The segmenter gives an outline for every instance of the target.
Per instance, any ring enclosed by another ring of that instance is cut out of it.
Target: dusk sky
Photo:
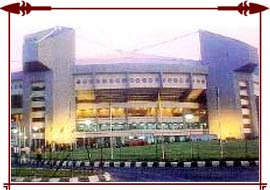
[[[25,17],[16,16],[12,17],[11,44],[11,67],[12,71],[16,71],[21,70],[22,61],[22,52],[23,38],[25,35],[56,26],[65,26],[74,28],[76,32],[76,59],[87,59],[95,57],[99,57],[119,55],[122,52],[128,53],[135,49],[154,44],[175,38],[177,39],[153,48],[143,50],[135,53],[166,56],[168,57],[185,58],[199,60],[199,52],[198,39],[195,32],[199,29],[205,30],[227,36],[232,37],[245,42],[253,46],[258,47],[259,35],[259,30],[258,15],[252,15],[247,17],[243,16],[236,12],[224,12],[217,14],[214,12],[207,12],[207,14],[192,11],[186,12],[182,11],[98,11],[80,12],[76,11],[64,12],[60,14],[56,11],[49,14],[42,12],[37,13],[33,12]],[[185,37],[180,37],[184,35],[188,35]]]

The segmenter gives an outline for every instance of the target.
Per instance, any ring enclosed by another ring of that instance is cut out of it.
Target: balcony
[[[31,126],[32,126],[33,129],[38,128],[44,128],[45,127],[45,123],[43,122],[32,122]]]
[[[251,120],[248,118],[243,118],[242,122],[243,120],[243,124],[251,124]]]
[[[240,96],[249,96],[248,91],[246,90],[240,90]]]
[[[32,101],[31,103],[31,107],[45,107],[45,101]]]
[[[249,101],[244,99],[241,99],[240,101],[242,106],[245,105],[249,105]]]
[[[32,91],[31,97],[44,97],[45,96],[45,92],[43,91]]]
[[[33,117],[31,118],[44,118],[45,116],[45,111],[35,111],[37,112],[32,112],[31,116]]]
[[[242,115],[249,115],[250,114],[250,110],[246,108],[243,108],[242,111]]]
[[[243,133],[247,134],[251,133],[251,128],[243,128]]]

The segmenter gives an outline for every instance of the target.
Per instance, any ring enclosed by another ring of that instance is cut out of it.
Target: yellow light
[[[216,113],[209,118],[211,118],[209,121],[210,133],[212,134],[216,134],[219,138],[223,139],[230,138],[241,139],[243,138],[242,129],[242,120],[241,115],[237,115],[233,110],[222,110],[221,112],[220,110],[220,114],[219,118],[217,113]]]
[[[57,118],[57,121],[59,121],[51,126],[46,126],[45,131],[45,137],[46,141],[50,144],[53,142],[59,144],[69,144],[73,142],[74,142],[74,136],[72,124],[73,123],[68,120],[66,120],[59,118]]]

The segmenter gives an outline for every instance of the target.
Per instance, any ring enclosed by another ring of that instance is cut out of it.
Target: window
[[[171,83],[172,82],[172,78],[168,78],[168,82]]]
[[[96,79],[96,83],[100,83],[100,80],[98,79]]]
[[[200,81],[201,80],[197,79],[197,83],[200,83]]]
[[[201,81],[204,85],[205,81],[203,78]]]
[[[246,90],[248,88],[246,86],[244,87],[245,86],[240,86],[240,90]]]
[[[160,82],[158,77],[156,77],[155,80],[155,82]]]
[[[148,78],[148,82],[151,83],[153,82],[153,78]]]
[[[44,91],[45,90],[45,86],[40,87],[42,86],[33,86],[32,89],[32,91]],[[81,80],[79,83],[77,81],[77,85],[78,84],[80,84]]]
[[[11,107],[14,108],[22,108],[22,95],[12,95],[11,98]]]
[[[163,83],[165,83],[166,82],[166,78],[163,78]]]
[[[130,82],[133,83],[134,83],[134,78],[130,78]]]
[[[180,78],[180,83],[183,83],[183,78]]]
[[[250,119],[250,115],[244,115],[241,117],[248,119]]]
[[[118,78],[116,78],[115,81],[116,83],[120,83],[120,79]]]
[[[33,107],[32,110],[32,112],[43,111],[45,111],[45,107]]]
[[[247,105],[241,105],[241,108],[244,108],[249,109],[249,106]]]
[[[107,79],[102,79],[102,83],[107,83]]]
[[[140,78],[136,78],[136,83],[139,83],[140,82]]]
[[[75,82],[78,84],[82,83],[81,82],[81,80],[79,79]]]
[[[82,83],[85,84],[87,83],[87,79],[84,79]]]
[[[32,122],[45,122],[45,117],[41,118],[32,118]]]
[[[33,96],[32,101],[45,101],[45,98],[43,97],[34,97]]]
[[[127,81],[127,79],[126,78],[122,78],[122,83],[126,83]]]
[[[189,78],[186,78],[186,83],[190,83],[190,82]]]
[[[173,80],[175,84],[176,83],[178,82],[178,78],[174,78]]]
[[[115,82],[114,81],[113,79],[109,79],[109,81],[111,84]]]
[[[147,79],[146,78],[142,78],[142,82],[145,83],[147,82]]]

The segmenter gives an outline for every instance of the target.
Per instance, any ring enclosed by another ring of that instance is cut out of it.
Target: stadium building
[[[232,138],[239,139],[257,137],[259,128],[259,86],[257,49],[243,42],[227,37],[205,31],[198,31],[201,59],[197,60],[180,59],[161,56],[149,56],[138,54],[124,56],[108,60],[84,60],[83,64],[75,58],[75,30],[60,26],[25,36],[23,48],[23,71],[11,74],[11,126],[13,130],[12,143],[24,146],[39,146],[47,144],[69,144],[73,143],[79,146],[83,144],[94,144],[98,141],[104,143],[126,143],[133,139],[140,139],[148,143],[152,143],[156,140],[177,141],[193,136],[214,135],[221,139]]]

